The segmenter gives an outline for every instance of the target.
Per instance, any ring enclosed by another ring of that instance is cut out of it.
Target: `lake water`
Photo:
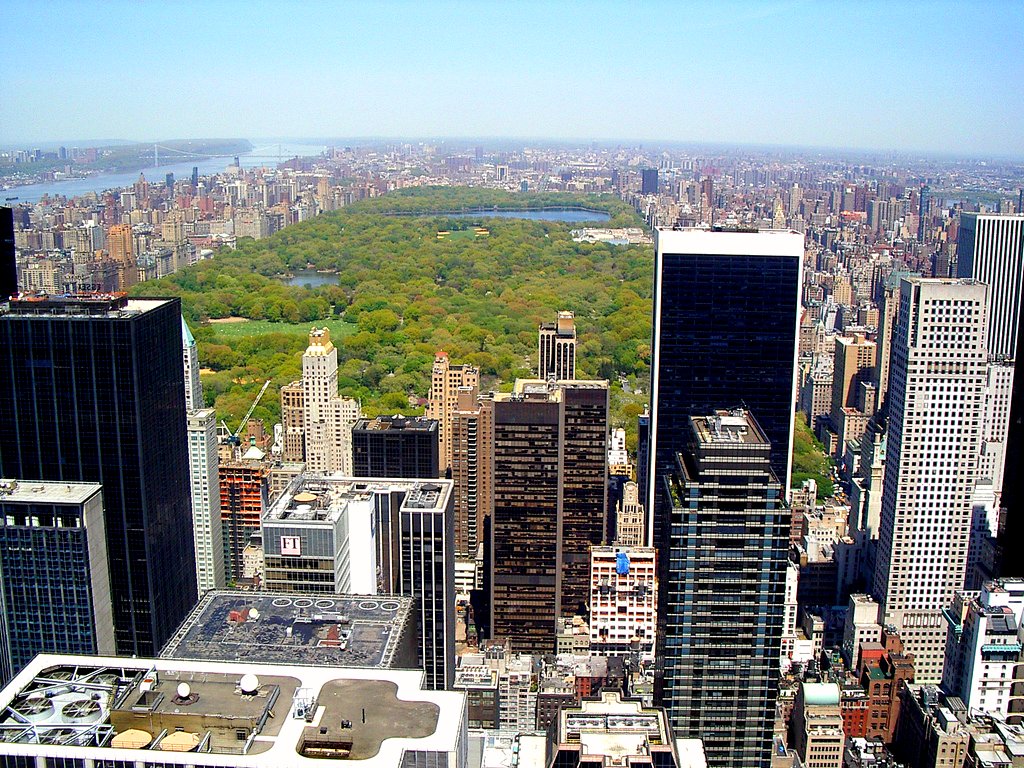
[[[602,222],[607,221],[611,218],[607,213],[575,208],[559,208],[557,209],[535,210],[488,210],[476,212],[441,214],[451,218],[502,218],[553,221],[568,223],[589,222]]]
[[[200,160],[162,164],[158,167],[151,166],[126,173],[103,174],[91,177],[71,179],[16,187],[0,192],[1,198],[18,197],[17,202],[36,202],[44,195],[73,197],[93,192],[97,193],[133,185],[142,172],[150,183],[163,183],[167,173],[173,173],[177,180],[190,178],[193,167],[198,167],[199,176],[221,173],[232,162],[233,156],[229,155]],[[286,161],[297,156],[316,156],[326,149],[324,145],[285,143],[266,144],[258,141],[252,141],[254,147],[249,153],[238,154],[242,168],[266,167],[275,168],[279,159]]]
[[[307,286],[316,287],[324,285],[337,284],[337,275],[333,273],[324,273],[313,271],[300,271],[288,278],[282,278],[282,282],[291,286],[303,287]]]

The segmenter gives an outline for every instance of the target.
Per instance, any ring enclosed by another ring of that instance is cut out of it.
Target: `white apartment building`
[[[604,655],[625,655],[632,651],[639,652],[641,657],[653,660],[657,621],[657,582],[655,548],[649,547],[604,546],[591,548],[590,633],[590,645],[592,652]]]
[[[310,472],[352,474],[352,443],[351,428],[362,415],[358,402],[352,399],[339,397],[337,375],[337,350],[330,339],[329,328],[313,329],[309,335],[309,344],[302,359],[303,415],[305,434],[306,469]]]
[[[225,584],[224,551],[221,515],[218,464],[216,415],[214,409],[201,409],[187,412],[187,431],[195,555],[198,592],[200,596],[210,589],[222,589]]]
[[[1024,712],[1024,695],[1017,693],[1015,708],[1010,707],[1014,686],[1024,682],[1024,673],[1015,676],[1022,650],[1021,618],[1024,611],[1024,579],[1007,579],[985,583],[980,593],[967,591],[957,592],[946,614],[948,625],[945,663],[942,684],[947,693],[961,698],[970,710],[980,710],[1004,719],[1013,712]]]
[[[186,411],[190,411],[203,408],[204,403],[203,394],[200,378],[200,366],[198,358],[196,341],[182,316],[181,322],[182,328],[182,354],[183,358]]]

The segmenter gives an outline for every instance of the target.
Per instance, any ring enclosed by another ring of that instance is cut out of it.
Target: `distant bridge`
[[[278,164],[296,156],[292,155],[285,156],[282,152],[282,144],[268,145],[253,149],[247,152],[233,152],[197,153],[153,143],[154,168],[160,166],[160,151],[164,150],[165,156],[168,152],[174,159],[183,161],[188,159],[201,160],[210,159],[218,157],[244,156],[248,158],[263,160],[275,160]],[[277,150],[276,155],[271,151]]]

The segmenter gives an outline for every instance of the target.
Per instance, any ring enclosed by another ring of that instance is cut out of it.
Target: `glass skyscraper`
[[[649,438],[654,454],[648,471],[663,475],[672,470],[677,442],[687,434],[689,416],[706,414],[713,409],[743,407],[751,410],[771,444],[771,467],[784,486],[789,483],[794,415],[803,235],[786,231],[749,232],[659,229],[655,231],[656,248],[651,412]],[[648,509],[654,502],[656,483],[648,486]]]
[[[197,600],[191,512],[181,337],[180,299],[130,300],[122,296],[23,298],[0,307],[0,477],[36,480],[96,482],[102,484],[117,654],[155,656]]]
[[[659,577],[659,655],[664,667],[655,687],[677,733],[704,738],[709,766],[768,766],[779,672],[787,544],[785,498],[790,472],[795,399],[803,235],[791,231],[658,230],[656,234],[651,410],[645,437],[649,448],[646,491],[651,541],[657,549]],[[727,425],[707,426],[714,416],[725,412]]]
[[[754,418],[746,411],[722,411],[691,419],[684,448],[677,454],[676,470],[663,487],[671,502],[669,545],[658,554],[669,562],[670,577],[662,592],[666,598],[659,603],[664,628],[659,634],[658,657],[665,666],[660,695],[676,736],[703,739],[708,765],[714,768],[769,768],[779,681],[789,517],[779,483],[769,464],[770,446]]]
[[[0,677],[5,683],[24,668],[38,653],[113,654],[114,641],[101,486],[95,483],[72,483],[22,482],[0,479],[0,653]]]

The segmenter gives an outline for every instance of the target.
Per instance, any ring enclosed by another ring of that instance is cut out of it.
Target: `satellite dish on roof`
[[[177,695],[181,699],[186,699],[190,697],[191,691],[190,686],[187,682],[182,682],[178,684],[176,689]]]
[[[247,673],[241,677],[239,686],[242,694],[249,695],[257,693],[259,689],[259,679],[255,674]]]

